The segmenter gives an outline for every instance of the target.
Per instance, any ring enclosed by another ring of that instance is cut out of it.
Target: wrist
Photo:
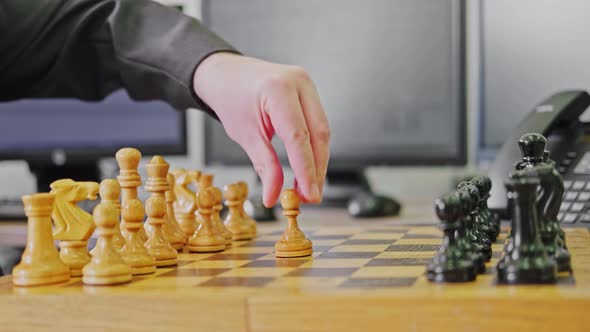
[[[241,55],[233,52],[222,51],[213,53],[204,58],[198,65],[194,71],[192,85],[193,83],[193,91],[198,97],[206,102],[206,98],[204,97],[207,93],[207,86],[214,78],[219,76],[219,69],[230,61],[234,61],[237,59],[242,57]]]

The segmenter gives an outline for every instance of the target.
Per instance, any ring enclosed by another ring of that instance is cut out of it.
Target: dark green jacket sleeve
[[[223,51],[236,52],[231,46],[201,26],[197,20],[184,15],[174,8],[169,8],[148,0],[0,0],[0,101],[13,100],[23,98],[53,98],[72,97],[87,100],[99,100],[118,88],[125,88],[131,97],[138,100],[156,99],[165,101],[178,109],[193,107],[211,111],[194,93],[192,80],[195,69],[204,58],[213,53]]]

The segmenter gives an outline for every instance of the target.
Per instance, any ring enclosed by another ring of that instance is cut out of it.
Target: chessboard
[[[356,330],[363,327],[363,321],[373,320],[384,315],[392,321],[376,325],[374,330],[388,330],[392,327],[432,327],[442,323],[450,330],[464,329],[466,323],[473,327],[489,325],[499,329],[527,327],[527,320],[538,319],[548,326],[558,321],[571,323],[572,330],[585,328],[589,320],[581,313],[590,302],[590,235],[586,229],[576,228],[566,229],[574,273],[562,273],[556,285],[516,286],[498,285],[495,280],[494,267],[501,254],[509,230],[504,227],[493,246],[493,258],[487,265],[486,273],[478,276],[475,282],[455,284],[439,284],[428,282],[425,276],[425,266],[435,254],[441,243],[441,231],[435,226],[404,225],[397,222],[378,222],[323,226],[305,226],[305,233],[313,242],[313,256],[298,258],[275,258],[274,245],[284,230],[284,225],[262,225],[255,240],[236,242],[223,252],[201,254],[184,252],[179,254],[177,266],[160,268],[152,276],[135,276],[130,283],[116,286],[87,286],[77,277],[63,284],[42,287],[14,288],[9,277],[0,278],[0,302],[4,312],[13,313],[7,326],[34,326],[35,322],[52,321],[52,327],[83,326],[104,326],[105,320],[114,320],[112,325],[131,330],[166,330],[165,325],[173,320],[178,332],[196,326],[215,330],[250,331],[279,330],[283,331],[322,330],[321,321],[331,320],[330,330]],[[519,316],[523,306],[530,306],[526,317]],[[17,315],[29,314],[23,319]]]

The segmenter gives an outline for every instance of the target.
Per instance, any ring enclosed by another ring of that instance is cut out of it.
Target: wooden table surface
[[[452,285],[428,283],[422,275],[412,287],[349,289],[319,287],[327,280],[317,279],[319,286],[290,283],[281,287],[247,288],[234,287],[228,288],[186,287],[179,284],[144,287],[130,285],[123,287],[90,287],[78,285],[31,288],[13,288],[10,276],[0,278],[0,331],[107,331],[111,330],[134,331],[357,331],[539,331],[543,330],[586,331],[590,325],[590,319],[586,311],[590,304],[590,235],[586,229],[566,229],[575,274],[571,282],[563,285],[523,286],[496,286],[490,276],[485,276],[478,282]],[[319,229],[327,235],[332,228],[337,233],[344,229],[355,231],[385,226],[395,229],[396,225],[433,223],[431,204],[408,205],[401,217],[372,220],[351,220],[343,210],[306,210],[301,216],[301,229]],[[0,227],[0,245],[9,238],[12,243],[22,243],[24,236],[22,223],[2,223]],[[284,228],[285,222],[259,225],[262,236]],[[246,252],[246,248],[233,248],[234,252]]]

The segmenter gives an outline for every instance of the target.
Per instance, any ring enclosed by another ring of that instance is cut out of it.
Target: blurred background
[[[330,184],[343,184],[352,177],[365,175],[374,191],[396,197],[401,201],[428,200],[449,189],[458,178],[483,172],[489,167],[501,144],[521,119],[546,97],[561,89],[590,89],[590,68],[587,64],[590,2],[582,0],[491,0],[471,1],[449,0],[301,0],[297,1],[241,0],[161,0],[166,4],[197,18],[243,53],[272,61],[300,65],[307,69],[316,83],[333,131]],[[20,195],[37,191],[37,185],[46,185],[54,176],[83,173],[111,177],[117,173],[113,152],[123,146],[138,146],[145,155],[165,154],[173,167],[195,168],[215,173],[215,185],[246,179],[257,192],[255,174],[241,149],[226,137],[222,127],[198,110],[176,111],[161,102],[134,103],[121,91],[98,103],[86,103],[69,100],[29,100],[0,104],[0,208],[18,202]],[[280,142],[274,142],[281,157],[285,156]],[[284,184],[291,186],[292,178],[289,174]]]

